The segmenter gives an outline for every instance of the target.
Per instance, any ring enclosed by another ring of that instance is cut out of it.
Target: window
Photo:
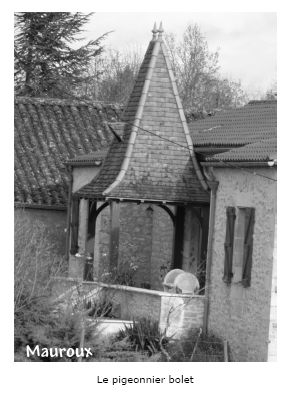
[[[251,278],[253,243],[253,237],[255,217],[255,208],[242,207],[238,208],[237,226],[235,228],[236,214],[236,209],[233,207],[228,207],[227,210],[226,236],[224,245],[225,251],[224,272],[223,281],[230,285],[231,282],[240,283],[245,287],[250,286]]]

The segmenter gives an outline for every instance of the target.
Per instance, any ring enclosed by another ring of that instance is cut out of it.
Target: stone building
[[[64,247],[69,260],[68,276],[74,280],[85,280],[89,287],[96,282],[107,282],[109,275],[115,273],[116,283],[130,287],[127,293],[138,300],[137,308],[141,314],[141,305],[151,305],[148,299],[153,299],[158,308],[153,315],[158,315],[166,295],[161,292],[164,275],[173,267],[179,267],[198,275],[205,296],[193,301],[197,306],[182,319],[187,327],[189,321],[198,327],[203,322],[203,328],[229,341],[231,359],[239,361],[264,361],[276,358],[276,101],[253,101],[241,108],[225,110],[187,125],[160,27],[155,29],[128,104],[124,111],[98,103],[26,98],[15,98],[15,205],[35,218],[41,218],[49,228],[51,240],[57,240],[59,253]]]
[[[149,45],[127,106],[115,128],[116,135],[107,151],[79,157],[67,161],[73,168],[73,183],[69,201],[71,216],[69,275],[83,277],[88,268],[86,264],[89,256],[93,257],[93,279],[101,279],[101,275],[110,273],[119,276],[119,281],[126,284],[126,264],[123,258],[125,252],[137,259],[132,280],[133,285],[157,290],[162,289],[163,275],[172,268],[184,268],[188,271],[193,270],[196,274],[201,260],[201,254],[205,254],[207,245],[208,225],[209,186],[204,178],[195,155],[194,148],[178,93],[166,46],[163,39],[163,29],[153,31],[153,37]],[[94,162],[100,162],[99,167],[93,167]],[[109,210],[106,218],[105,209]]]
[[[15,97],[14,122],[15,127],[14,136],[14,163],[15,173],[14,190],[16,214],[40,221],[46,226],[50,241],[56,245],[56,251],[60,254],[65,254],[66,238],[65,232],[67,221],[67,203],[69,179],[69,171],[64,162],[75,155],[89,153],[107,147],[114,136],[110,124],[119,119],[120,108],[115,106],[102,104],[101,102],[88,102],[41,98]]]
[[[206,135],[206,143],[213,141],[215,151],[222,150],[231,145],[230,150],[205,157],[201,165],[218,184],[213,205],[213,238],[209,271],[206,272],[206,295],[209,299],[208,330],[228,340],[231,349],[232,359],[242,361],[263,361],[276,359],[276,210],[277,206],[276,187],[277,146],[276,135],[276,102],[258,101],[250,104],[229,114],[224,112],[218,117],[214,118],[214,125]]]

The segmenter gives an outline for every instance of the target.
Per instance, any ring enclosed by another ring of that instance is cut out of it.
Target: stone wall
[[[151,288],[157,290],[162,290],[163,288],[162,284],[166,273],[171,269],[174,228],[173,223],[170,217],[166,212],[166,211],[157,206],[152,206],[153,212],[153,220],[152,243],[152,249],[150,265],[151,267]],[[173,206],[169,210],[174,211]]]
[[[72,279],[64,279],[59,278],[54,280],[53,285],[53,294],[55,298],[66,292],[67,299],[73,299],[73,296],[69,292],[69,288],[73,291],[75,285],[79,285],[77,293],[87,294],[88,299],[98,299],[101,301],[105,300],[111,302],[113,306],[113,312],[116,319],[129,320],[144,318],[148,318],[154,321],[158,321],[161,330],[167,329],[167,335],[176,338],[181,338],[188,335],[189,330],[203,328],[204,306],[204,296],[194,295],[171,294],[166,292],[143,289],[133,287],[90,282],[85,282],[81,283]]]
[[[155,205],[128,203],[120,203],[120,225],[119,256],[120,276],[125,275],[125,278],[131,278],[130,283],[138,287],[142,287],[161,290],[164,276],[170,269],[172,256],[173,234],[173,224],[169,215],[162,209]],[[96,222],[96,235],[94,243],[94,279],[97,281],[103,280],[103,277],[107,277],[109,270],[110,210],[108,205],[99,215]],[[78,276],[82,277],[82,271],[84,263],[82,258],[70,256],[70,276]],[[79,237],[80,253],[83,254],[86,247],[83,235],[79,233]],[[80,219],[80,228],[86,218],[85,213]]]
[[[214,171],[219,184],[217,193],[215,227],[213,242],[213,250],[210,295],[209,320],[209,330],[216,335],[228,340],[232,359],[239,361],[266,361],[268,348],[271,290],[274,240],[276,213],[276,183],[268,179],[235,169],[223,169],[219,168]],[[255,207],[255,218],[251,281],[250,287],[245,288],[239,283],[225,284],[222,279],[224,264],[224,244],[226,228],[226,206],[245,207]],[[276,171],[272,169],[260,169],[259,173],[276,179]]]

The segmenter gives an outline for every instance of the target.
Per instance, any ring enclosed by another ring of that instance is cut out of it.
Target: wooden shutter
[[[243,264],[242,279],[242,283],[244,287],[250,286],[251,280],[252,259],[253,245],[253,237],[255,217],[255,208],[246,208],[245,211],[246,212],[245,217],[245,228],[244,249]]]
[[[227,207],[226,212],[226,234],[224,246],[225,253],[224,264],[224,270],[223,281],[230,285],[233,276],[232,269],[233,257],[234,235],[235,220],[236,218],[235,207]]]
[[[79,200],[78,198],[74,198],[73,197],[71,207],[72,205],[71,214],[71,230],[70,228],[71,233],[70,252],[70,254],[75,255],[78,251],[79,246],[78,245],[78,240],[79,220]]]

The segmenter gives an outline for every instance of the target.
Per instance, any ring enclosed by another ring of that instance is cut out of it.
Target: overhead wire
[[[136,125],[135,124],[128,121],[119,121],[125,123],[128,125],[133,126],[141,130],[159,138],[169,143],[171,143],[189,151],[190,153],[189,147],[186,146],[174,141],[172,141],[169,139],[161,136],[156,133]],[[270,177],[254,171],[250,171],[243,167],[240,167],[236,165],[234,165],[217,158],[214,160],[223,164],[228,167],[238,169],[256,176],[259,176],[275,182],[278,180]],[[199,154],[203,156],[205,156],[203,154],[196,152],[195,152],[198,156]],[[207,166],[209,166],[209,162],[207,162]],[[89,101],[85,101],[83,100],[85,102],[91,102]],[[82,98],[77,99],[82,100]]]
[[[256,176],[259,176],[275,182],[278,180],[270,177],[254,171],[250,171],[243,167],[241,167],[229,163],[217,158],[213,158],[216,159],[214,160],[221,163],[228,167],[238,169]],[[181,147],[189,151],[188,147],[171,140],[141,127],[133,124],[127,121],[121,121],[129,125],[134,126],[139,129],[157,137],[163,140]],[[209,162],[207,162],[207,166],[209,166]],[[200,153],[200,155],[204,156],[204,155]],[[199,153],[196,154],[199,155]]]

